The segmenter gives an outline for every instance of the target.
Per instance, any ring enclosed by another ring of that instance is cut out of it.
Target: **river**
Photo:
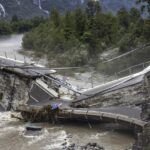
[[[133,135],[128,132],[124,132],[127,130],[117,130],[110,128],[113,126],[106,124],[100,124],[94,125],[92,122],[91,124],[93,128],[89,128],[88,123],[78,123],[76,122],[72,123],[68,123],[53,125],[51,124],[41,123],[44,128],[42,131],[34,133],[27,133],[24,128],[25,128],[25,123],[18,120],[10,117],[11,112],[0,112],[0,150],[62,150],[65,145],[69,145],[72,143],[76,143],[80,145],[86,144],[89,142],[96,142],[107,150],[123,150],[130,146],[134,143],[134,139]],[[31,58],[23,58],[25,57],[18,52],[22,49],[21,44],[23,35],[12,35],[10,36],[5,36],[0,38],[0,54],[7,57],[16,58],[20,60],[26,60],[31,61]]]
[[[22,45],[22,40],[23,34],[17,35],[13,34],[15,35],[5,36],[1,36],[0,39],[0,55],[3,56],[15,59],[15,58],[19,60],[24,60],[24,56],[19,53],[19,52],[22,48],[21,43]]]

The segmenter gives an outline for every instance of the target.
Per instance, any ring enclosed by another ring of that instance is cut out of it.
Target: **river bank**
[[[33,150],[60,150],[64,147],[63,146],[62,144],[66,142],[68,146],[73,143],[75,143],[78,145],[85,145],[90,142],[95,143],[95,142],[99,145],[105,147],[106,150],[123,150],[126,148],[131,146],[134,142],[134,137],[128,132],[117,127],[115,128],[110,125],[106,124],[95,124],[91,122],[92,128],[93,129],[89,129],[89,127],[87,123],[81,124],[83,123],[76,122],[60,124],[53,125],[51,124],[47,124],[43,123],[43,125],[44,129],[39,133],[27,133],[24,129],[24,127],[25,123],[17,120],[10,117],[11,112],[1,112],[0,115],[0,125],[1,129],[0,134],[0,140],[1,150],[8,150],[12,149],[19,150],[24,150],[28,149]],[[8,38],[2,39],[1,43],[5,43],[0,49],[3,49],[7,50],[7,54],[13,56],[12,53],[11,49],[13,48],[17,55],[21,60],[25,60],[22,54],[20,57],[18,53],[21,48],[21,41],[20,35],[14,37],[14,36]],[[78,74],[80,75],[75,75],[77,79],[70,77],[69,80],[78,85],[79,81],[83,87],[87,86],[91,87],[91,83],[87,84],[88,80],[89,82],[90,75],[85,73],[84,75]],[[14,42],[18,41],[17,44],[14,44],[14,48],[11,43],[16,43]],[[84,84],[81,83],[83,83],[83,79],[85,80]],[[31,58],[28,59],[31,60]]]

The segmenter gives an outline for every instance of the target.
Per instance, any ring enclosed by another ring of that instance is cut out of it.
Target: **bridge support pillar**
[[[148,100],[144,102],[142,106],[142,112],[141,116],[143,120],[150,120],[150,100]]]
[[[137,134],[137,139],[135,143],[132,148],[132,150],[150,150],[150,123],[148,124],[144,127],[144,128],[142,132]]]

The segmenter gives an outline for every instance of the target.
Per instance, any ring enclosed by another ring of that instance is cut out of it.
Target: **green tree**
[[[142,18],[138,20],[137,19],[136,23],[133,24],[133,22],[130,26],[130,31],[129,31],[132,35],[132,37],[133,35],[135,39],[139,39],[140,41],[141,36],[142,38],[144,24],[144,20]]]
[[[130,19],[130,25],[129,30],[128,32],[132,35],[132,39],[134,39],[134,42],[137,43],[138,46],[138,42],[140,42],[143,31],[143,28],[144,22],[139,11],[140,10],[135,9],[137,8],[132,8],[129,13]]]
[[[81,9],[82,8],[77,8],[76,10],[75,8],[74,15],[74,20],[75,34],[79,40],[81,38],[85,30],[86,22],[86,17],[84,13]]]
[[[14,22],[18,22],[19,20],[17,15],[13,15],[11,20],[12,24]]]
[[[86,9],[86,13],[88,17],[92,17],[97,13],[101,12],[101,7],[98,1],[88,0],[87,3]]]
[[[101,39],[101,42],[103,42],[108,45],[109,44],[113,44],[111,43],[115,42],[116,38],[115,35],[117,35],[118,30],[118,26],[116,18],[110,14],[105,14],[99,13],[98,15],[97,13],[93,19],[93,25],[91,29],[93,33],[95,36],[95,38],[97,38]]]
[[[130,22],[129,18],[129,14],[125,8],[121,8],[118,12],[117,15],[118,21],[121,26],[126,30],[128,29],[129,25],[129,20]]]
[[[129,11],[130,23],[132,23],[130,22],[134,23],[138,21],[140,18],[141,20],[141,15],[138,9],[134,8],[131,8],[130,13]]]
[[[73,32],[73,17],[71,13],[72,12],[67,11],[65,14],[64,21],[64,33],[65,39],[69,40],[73,34],[74,30]]]
[[[42,23],[46,22],[46,19],[42,17],[35,17],[30,20],[30,21],[32,25],[33,29],[34,28],[38,26]]]
[[[30,20],[20,20],[16,22],[13,22],[12,25],[12,29],[14,32],[18,32],[21,33],[26,32],[33,28],[33,26]]]
[[[0,35],[4,35],[9,34],[12,32],[11,27],[9,23],[4,21],[0,21]]]
[[[123,53],[128,51],[134,48],[135,46],[135,41],[133,36],[131,35],[133,34],[128,33],[120,40],[119,44],[120,48],[120,52]]]
[[[143,34],[144,39],[147,41],[149,41],[150,39],[150,19],[148,19],[144,21]]]
[[[83,37],[85,42],[88,44],[88,53],[89,57],[93,58],[93,57],[98,55],[96,55],[97,53],[97,42],[94,36],[90,31],[86,31],[86,33],[85,31]]]
[[[61,18],[59,12],[58,13],[57,9],[53,8],[50,15],[50,20],[53,25],[55,26],[53,27],[57,27],[56,28],[60,26],[61,22]]]
[[[150,0],[136,0],[137,4],[141,3],[141,11],[143,12],[148,10],[149,14],[150,12]]]

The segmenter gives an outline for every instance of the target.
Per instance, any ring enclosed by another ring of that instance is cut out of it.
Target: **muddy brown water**
[[[89,142],[96,142],[100,145],[105,147],[106,150],[123,150],[128,147],[132,145],[135,141],[133,135],[129,132],[121,130],[116,130],[107,124],[98,124],[96,125],[92,124],[93,129],[90,129],[87,123],[78,123],[76,122],[60,124],[55,125],[43,123],[43,130],[39,132],[32,132],[26,133],[25,128],[25,123],[17,120],[10,117],[11,112],[0,112],[0,150],[61,150],[66,146],[72,144],[70,143],[75,143],[81,145],[87,144]],[[14,58],[14,53],[19,60],[23,60],[25,57],[18,52],[22,49],[21,44],[23,35],[13,35],[9,36],[5,36],[0,38],[0,55],[5,56],[6,51],[8,57]],[[31,58],[27,58],[25,59],[31,60]]]

